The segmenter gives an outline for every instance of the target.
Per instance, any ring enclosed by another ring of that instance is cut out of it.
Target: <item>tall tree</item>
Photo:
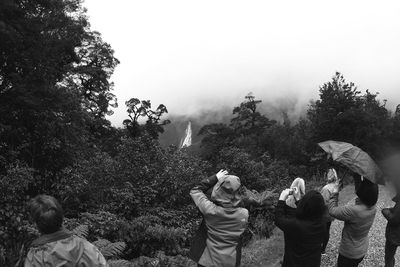
[[[104,116],[109,112],[109,107],[114,104],[114,97],[111,93],[112,85],[108,81],[118,61],[114,58],[112,50],[109,45],[102,41],[99,34],[91,31],[85,12],[80,0],[55,0],[51,1],[33,0],[6,0],[0,2],[0,74],[0,139],[3,143],[0,147],[0,171],[4,171],[4,166],[11,161],[16,160],[27,162],[29,166],[39,170],[48,171],[58,170],[71,163],[81,149],[87,143],[91,125],[108,126]]]
[[[132,137],[138,137],[144,133],[148,134],[155,139],[157,139],[160,133],[164,133],[164,126],[170,123],[169,119],[163,120],[160,118],[166,113],[168,113],[166,106],[162,104],[159,105],[156,110],[151,110],[151,104],[150,100],[140,100],[136,98],[132,98],[125,103],[128,108],[127,110],[129,119],[124,120],[123,123]],[[140,119],[142,118],[146,120],[145,126],[140,124]]]
[[[382,102],[377,98],[378,94],[371,94],[368,90],[363,94],[357,88],[354,83],[350,83],[345,80],[342,74],[336,73],[332,80],[320,87],[320,99],[312,103],[308,110],[307,115],[312,125],[313,133],[313,141],[317,142],[331,139],[349,142],[355,145],[358,145],[372,152],[376,151],[379,140],[385,139],[385,131],[390,115],[385,106],[386,101]]]
[[[258,106],[262,101],[255,98],[255,96],[251,93],[245,96],[245,100],[238,106],[233,108],[233,113],[235,116],[231,121],[231,125],[238,133],[245,134],[256,134],[275,123],[275,122],[270,120],[258,111]]]

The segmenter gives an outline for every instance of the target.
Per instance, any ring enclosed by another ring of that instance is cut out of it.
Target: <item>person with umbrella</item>
[[[342,232],[342,238],[340,244],[338,260],[338,267],[348,267],[357,266],[363,259],[367,253],[369,240],[368,239],[368,235],[369,231],[372,226],[376,213],[376,209],[375,205],[378,198],[378,186],[369,181],[370,180],[363,179],[357,189],[356,193],[357,197],[344,206],[338,206],[339,184],[336,182],[328,207],[329,213],[333,218],[344,221],[344,226]]]
[[[333,218],[344,221],[344,226],[342,232],[342,238],[340,243],[338,261],[338,267],[347,267],[358,266],[365,256],[367,252],[369,243],[368,234],[372,226],[376,213],[376,205],[378,198],[378,185],[375,183],[380,183],[384,184],[383,174],[369,155],[357,147],[345,142],[327,141],[318,144],[320,147],[325,150],[332,159],[351,170],[355,179],[355,190],[357,197],[343,206],[338,206],[338,201],[340,186],[340,181],[336,183],[333,189],[333,193],[329,201],[328,207],[329,213]]]

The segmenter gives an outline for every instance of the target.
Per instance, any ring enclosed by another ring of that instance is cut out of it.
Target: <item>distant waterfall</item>
[[[181,148],[186,147],[190,147],[192,144],[192,133],[191,122],[189,121],[186,129],[184,138],[181,145]]]

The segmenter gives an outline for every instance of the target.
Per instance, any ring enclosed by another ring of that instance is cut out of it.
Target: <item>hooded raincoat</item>
[[[108,265],[104,257],[96,246],[84,239],[74,235],[66,230],[60,230],[60,231],[50,234],[43,235],[32,242],[30,250],[27,255],[24,266],[27,267],[57,266],[70,267],[90,267],[94,266],[99,267],[107,267]]]
[[[189,255],[190,258],[199,264],[208,267],[231,267],[240,266],[241,254],[241,236],[247,226],[248,218],[248,210],[244,208],[238,207],[240,200],[237,190],[240,185],[240,180],[235,176],[226,175],[218,181],[216,175],[202,181],[190,191],[190,195],[203,216],[203,220],[193,242]],[[214,201],[210,201],[204,193],[214,186],[211,198]]]

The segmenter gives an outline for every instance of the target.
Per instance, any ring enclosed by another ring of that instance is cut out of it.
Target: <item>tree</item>
[[[127,111],[128,113],[129,119],[124,120],[123,123],[132,137],[137,137],[141,135],[145,132],[155,139],[157,139],[159,134],[164,132],[164,126],[171,122],[168,120],[161,120],[162,115],[168,112],[167,108],[162,104],[159,105],[156,110],[151,110],[151,104],[150,100],[140,100],[136,98],[132,98],[124,103],[128,107]],[[145,118],[146,120],[145,125],[139,125],[140,118]]]
[[[232,143],[235,137],[235,133],[232,127],[222,123],[212,123],[214,124],[209,124],[202,127],[199,132],[199,135],[202,135],[203,137],[201,141],[201,157],[206,160],[210,162],[214,165],[218,162],[219,158],[219,151],[225,147],[232,146]]]
[[[82,149],[91,143],[88,135],[95,130],[109,125],[104,116],[111,111],[107,109],[114,104],[114,97],[110,92],[113,86],[108,80],[118,62],[114,57],[111,47],[100,39],[100,35],[90,30],[86,15],[80,0],[29,1],[21,0],[7,0],[0,3],[0,81],[0,138],[3,142],[0,148],[0,172],[4,173],[6,165],[17,159],[42,172],[55,172],[72,163]]]
[[[250,93],[245,97],[245,101],[238,106],[233,109],[233,114],[237,116],[232,119],[230,125],[240,134],[256,134],[261,132],[265,128],[270,126],[276,122],[270,120],[263,115],[261,115],[257,109],[258,105],[263,101],[257,99]]]
[[[385,131],[390,115],[385,106],[386,101],[381,102],[377,98],[378,94],[372,94],[367,90],[363,95],[352,82],[348,83],[340,73],[336,73],[332,80],[320,87],[320,99],[311,104],[307,112],[307,116],[310,121],[313,132],[313,139],[314,143],[331,139],[335,140],[348,142],[361,147],[372,153],[376,152],[378,141],[385,138]]]
[[[226,147],[234,146],[243,150],[253,157],[257,157],[263,154],[262,148],[260,145],[260,136],[264,131],[276,123],[276,121],[269,119],[258,111],[258,106],[261,102],[261,100],[257,100],[250,92],[245,98],[245,100],[238,106],[234,107],[233,112],[234,117],[231,120],[230,124],[228,125],[222,123],[205,125],[200,129],[199,134],[204,136],[201,143],[202,149],[201,153],[203,158],[208,160],[215,164],[218,162],[219,151]]]

